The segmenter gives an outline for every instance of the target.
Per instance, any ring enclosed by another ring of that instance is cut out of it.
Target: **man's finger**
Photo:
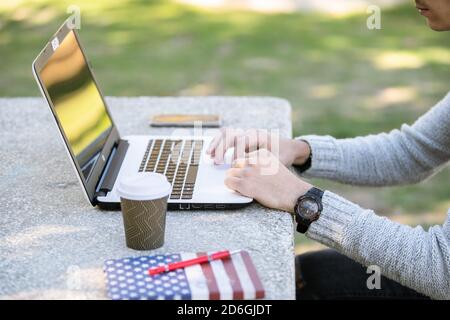
[[[247,159],[260,157],[263,152],[264,151],[260,151],[263,149],[259,150],[258,150],[246,153],[246,157]]]
[[[270,165],[271,161],[271,157],[272,155],[269,150],[263,149],[259,149],[259,150],[251,152],[246,154],[247,164],[248,165],[255,165],[257,164],[264,167],[265,166]]]
[[[258,135],[256,130],[248,130],[246,134],[246,151],[247,153],[252,152],[259,149],[259,144]]]
[[[236,129],[237,130],[231,129],[227,129],[223,135],[222,139],[220,141],[215,149],[214,154],[214,161],[216,164],[220,164],[224,162],[225,153],[229,148],[233,147],[235,138],[241,134],[242,130]]]
[[[223,163],[224,156],[226,151],[226,142],[224,138],[222,138],[219,142],[214,151],[214,162],[215,164],[219,164]]]
[[[206,151],[208,155],[209,154],[213,154],[215,149],[219,143],[222,138],[223,138],[224,132],[223,130],[220,130],[214,137],[210,143]]]
[[[232,168],[244,168],[249,164],[248,159],[248,158],[244,157],[246,158],[239,158],[233,161],[232,164]]]
[[[247,137],[245,136],[236,136],[234,140],[234,149],[233,160],[240,158],[244,158],[245,156],[245,151],[247,147],[246,145],[247,141]]]
[[[240,188],[242,183],[242,179],[235,177],[226,177],[224,181],[225,185],[230,189],[235,191],[240,192]]]
[[[255,151],[254,151],[247,153],[246,154],[246,158],[245,156],[246,161],[246,165],[253,165],[258,164],[258,162],[261,156],[261,151],[259,150]]]
[[[234,168],[234,167],[227,170],[226,175],[228,177],[234,177],[241,178],[242,176],[243,169],[241,168]]]

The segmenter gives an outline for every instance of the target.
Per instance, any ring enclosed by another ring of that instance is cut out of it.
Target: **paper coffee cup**
[[[125,177],[120,180],[118,185],[117,192],[121,199],[121,206],[127,247],[137,250],[149,250],[161,247],[164,243],[167,203],[168,198],[171,192],[171,186],[164,175],[156,173],[138,173],[134,175]]]

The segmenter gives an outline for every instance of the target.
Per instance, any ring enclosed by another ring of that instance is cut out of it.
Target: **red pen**
[[[216,260],[224,259],[229,258],[233,255],[241,252],[241,250],[231,251],[227,250],[225,251],[221,251],[191,259],[177,262],[155,267],[148,269],[148,272],[150,276],[186,267],[198,264],[200,264]]]

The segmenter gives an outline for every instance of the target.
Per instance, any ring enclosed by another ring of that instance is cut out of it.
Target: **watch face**
[[[317,214],[319,210],[319,207],[315,200],[309,199],[304,199],[300,204],[299,208],[299,212],[302,217],[306,219],[310,219],[314,218]]]

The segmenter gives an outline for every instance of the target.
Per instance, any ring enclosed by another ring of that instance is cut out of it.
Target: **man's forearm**
[[[322,199],[323,209],[319,219],[311,224],[306,234],[310,238],[335,249],[366,266],[376,265],[380,268],[383,275],[428,296],[438,299],[450,299],[450,262],[448,258],[450,254],[450,226],[448,221],[442,226],[433,226],[427,233],[420,227],[413,228],[393,222],[386,218],[377,216],[373,211],[364,209],[353,203],[333,193],[326,191]]]
[[[322,177],[350,184],[382,186],[418,182],[432,174],[442,165],[450,160],[450,114],[450,93],[445,98],[412,125],[403,125],[401,130],[394,130],[389,133],[384,133],[349,139],[338,139],[328,136],[303,136],[296,139],[307,141],[311,148],[312,158],[311,168],[304,175],[314,177]]]

